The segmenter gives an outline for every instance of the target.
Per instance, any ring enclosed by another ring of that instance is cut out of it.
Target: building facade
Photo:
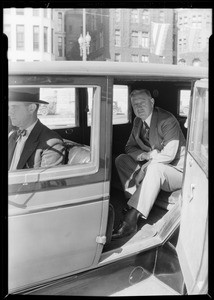
[[[175,11],[177,22],[177,29],[178,27],[177,36],[177,64],[191,65],[195,65],[208,66],[209,39],[209,38],[212,33],[212,9],[180,9]]]
[[[27,8],[9,8],[4,10],[4,19],[3,17],[4,32],[8,38],[8,61],[42,61],[61,60],[65,60],[64,49],[65,36],[64,25],[64,9],[58,10],[38,8],[39,9]]]
[[[87,60],[116,61],[143,63],[155,63],[197,65],[208,66],[209,38],[212,32],[212,9],[204,9],[119,9],[86,8],[85,11],[85,33],[89,32],[90,38],[90,43],[89,50],[87,54]],[[11,61],[36,61],[59,60],[82,60],[79,38],[83,31],[83,17],[84,9],[80,8],[70,9],[60,9],[40,8],[36,9],[30,8],[9,8],[4,10],[4,32],[8,37],[8,59]]]
[[[112,61],[127,61],[147,63],[163,63],[172,64],[173,60],[173,52],[172,48],[173,42],[173,9],[166,9],[110,9],[110,38],[109,42],[110,48],[110,56]]]

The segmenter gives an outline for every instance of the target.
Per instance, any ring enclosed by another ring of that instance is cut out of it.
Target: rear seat
[[[84,145],[79,144],[68,140],[64,140],[64,144],[67,151],[67,164],[72,164],[70,165],[79,164],[84,164],[90,162],[91,158],[90,150],[90,146]]]

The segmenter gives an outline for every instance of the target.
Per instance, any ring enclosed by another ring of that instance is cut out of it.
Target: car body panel
[[[180,262],[184,276],[188,294],[206,294],[208,291],[208,175],[207,162],[201,162],[198,150],[204,148],[204,142],[206,147],[208,146],[208,111],[204,105],[208,105],[208,98],[206,98],[205,94],[208,89],[208,82],[202,80],[195,83],[193,101],[193,109],[190,122],[191,128],[189,136],[188,149],[186,159],[184,181],[182,193],[182,209],[180,231],[177,248]],[[198,96],[196,90],[200,90],[201,96]],[[203,150],[208,151],[208,149]]]

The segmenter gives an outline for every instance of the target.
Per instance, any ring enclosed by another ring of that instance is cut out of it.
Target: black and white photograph
[[[100,8],[101,4],[82,7],[73,7],[71,1],[63,8],[48,3],[34,8],[30,3],[22,7],[13,5],[3,8],[3,34],[8,77],[5,72],[3,96],[8,144],[8,166],[4,174],[8,174],[7,195],[6,257],[4,261],[7,271],[4,281],[7,286],[7,295],[71,296],[145,296],[208,295],[212,298],[210,293],[208,248],[209,240],[208,185],[209,63],[213,22],[213,7],[187,6],[156,7],[141,5],[135,6]]]

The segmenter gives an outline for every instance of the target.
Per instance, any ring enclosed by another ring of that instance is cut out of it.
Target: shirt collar
[[[145,121],[150,128],[151,121],[152,114],[152,112],[147,118]]]
[[[36,124],[38,122],[38,118],[34,123],[27,128],[26,129],[26,137],[28,137]]]

